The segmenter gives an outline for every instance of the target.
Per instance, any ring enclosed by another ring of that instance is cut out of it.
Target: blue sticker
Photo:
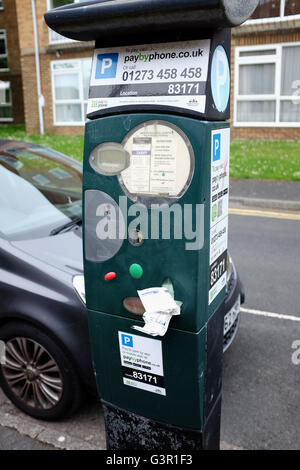
[[[119,54],[117,53],[107,53],[105,54],[98,54],[97,57],[96,71],[95,78],[97,79],[101,79],[116,78],[118,59]]]
[[[213,154],[212,152],[213,158],[213,162],[220,160],[221,156],[221,134],[219,133],[213,135]]]
[[[130,335],[121,334],[122,341],[122,345],[130,347],[133,347],[133,337]]]
[[[223,113],[226,109],[228,104],[230,92],[230,69],[228,59],[225,50],[222,46],[218,46],[215,50],[213,56],[211,70],[211,86],[214,102],[218,111]]]

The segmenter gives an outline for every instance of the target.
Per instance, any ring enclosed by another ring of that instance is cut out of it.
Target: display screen
[[[130,161],[128,153],[125,150],[122,145],[114,142],[108,142],[99,145],[92,150],[89,161],[93,169],[97,172],[104,175],[116,175],[122,171],[129,166]]]

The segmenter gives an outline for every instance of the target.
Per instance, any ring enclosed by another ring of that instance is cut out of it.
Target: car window
[[[38,236],[48,235],[52,229],[71,220],[76,217],[81,216],[82,208],[81,199],[82,187],[82,174],[80,165],[57,152],[37,146],[21,148],[8,148],[0,153],[0,184],[1,188],[0,195],[0,230],[6,237],[22,239],[22,232],[25,238],[30,238],[31,235]]]

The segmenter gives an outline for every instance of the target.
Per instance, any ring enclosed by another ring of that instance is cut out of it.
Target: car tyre
[[[70,415],[76,411],[82,400],[82,389],[78,375],[69,357],[59,344],[47,334],[35,326],[20,322],[12,322],[0,327],[0,338],[5,344],[5,363],[0,366],[0,386],[8,398],[21,410],[34,418],[50,421],[54,421]]]

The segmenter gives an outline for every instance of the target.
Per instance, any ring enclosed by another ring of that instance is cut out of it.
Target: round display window
[[[149,205],[153,200],[170,204],[181,197],[185,193],[191,182],[194,170],[194,152],[189,140],[183,131],[175,125],[166,121],[160,120],[155,120],[142,123],[130,131],[126,136],[122,143],[124,148],[130,157],[129,166],[123,171],[118,176],[120,184],[127,195],[131,200],[140,202]]]

